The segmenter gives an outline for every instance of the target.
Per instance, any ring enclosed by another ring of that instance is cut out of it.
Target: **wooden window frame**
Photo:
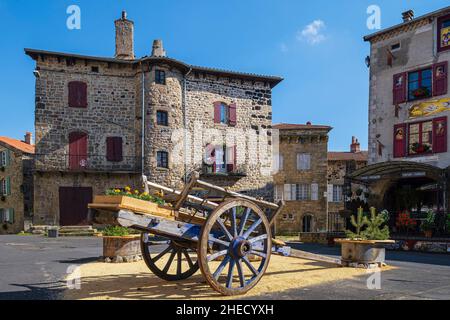
[[[434,70],[433,66],[429,66],[429,67],[422,68],[407,72],[407,81],[406,85],[407,95],[407,100],[408,102],[413,101],[417,101],[430,98],[433,97],[434,93],[433,90]],[[422,85],[423,79],[424,81],[423,74],[426,71],[430,71],[431,74],[430,79],[431,83],[430,90],[430,94],[427,96],[422,97],[413,99],[410,98],[410,78],[411,74],[416,73],[420,74],[418,80],[413,82],[418,82],[419,85],[418,88],[424,87]]]
[[[157,151],[157,168],[165,169],[169,169],[169,153],[166,151]],[[162,157],[165,156],[165,158]]]
[[[408,129],[407,136],[407,146],[406,144],[407,152],[408,156],[412,157],[416,156],[420,156],[434,154],[434,123],[433,119],[428,120],[420,121],[409,123],[408,122],[407,129]],[[411,136],[411,129],[410,129],[412,125],[419,125],[419,130],[418,134],[419,138],[419,144],[423,143],[422,138],[423,140],[423,124],[428,122],[431,122],[432,126],[432,129],[430,133],[431,135],[431,151],[429,152],[415,153],[411,153],[410,148],[411,144],[410,140]]]
[[[165,70],[157,69],[155,71],[155,83],[161,85],[166,85],[166,72]]]
[[[169,115],[168,111],[162,110],[157,110],[156,113],[156,123],[157,125],[166,127],[169,126]],[[159,115],[161,115],[164,114],[165,116],[165,121],[160,122],[160,120],[162,120]]]

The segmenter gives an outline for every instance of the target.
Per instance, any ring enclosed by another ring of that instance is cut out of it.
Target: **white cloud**
[[[324,22],[321,20],[315,20],[304,28],[303,30],[298,32],[297,37],[298,40],[306,40],[309,44],[313,45],[318,44],[322,42],[326,39],[325,35],[322,33],[326,27]]]

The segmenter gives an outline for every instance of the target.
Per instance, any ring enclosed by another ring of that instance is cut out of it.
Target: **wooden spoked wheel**
[[[147,266],[155,275],[164,280],[169,281],[177,281],[186,279],[190,277],[198,271],[199,267],[196,250],[190,248],[187,243],[179,242],[171,240],[168,240],[166,245],[163,245],[162,249],[155,253],[151,253],[151,249],[152,245],[148,242],[148,234],[143,233],[141,237],[141,250],[143,258]]]
[[[231,200],[220,205],[208,218],[202,229],[198,249],[200,268],[207,281],[213,289],[222,294],[227,296],[245,294],[257,284],[264,274],[269,263],[271,252],[271,236],[270,225],[266,216],[258,206],[248,200]]]

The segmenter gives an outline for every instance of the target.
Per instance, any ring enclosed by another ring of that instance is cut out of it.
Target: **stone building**
[[[134,52],[134,24],[124,14],[116,22],[116,55],[112,58],[25,49],[26,54],[36,61],[36,111],[35,115],[36,137],[36,164],[35,185],[40,185],[35,194],[35,224],[81,225],[86,223],[87,205],[95,194],[103,194],[106,189],[128,186],[140,187],[142,172],[152,181],[179,189],[192,170],[201,171],[203,180],[270,199],[274,194],[271,174],[271,160],[272,88],[282,81],[280,77],[266,76],[194,66],[168,57],[160,40],[154,41],[151,55],[136,59]]]
[[[275,168],[277,169],[274,175],[275,193],[275,200],[285,200],[286,205],[275,224],[276,234],[322,233],[327,231],[327,168],[328,134],[332,128],[328,126],[316,125],[309,123],[305,125],[299,124],[282,124],[274,125],[274,129],[278,129],[279,141],[279,154],[275,156],[276,163]]]
[[[367,159],[368,155],[367,151],[361,151],[359,140],[353,137],[349,152],[328,152],[328,174],[327,178],[328,182],[328,232],[341,232],[346,230],[346,223],[345,218],[341,215],[342,211],[346,209],[345,205],[345,201],[350,201],[358,191],[360,187],[357,185],[350,185],[351,189],[346,191],[346,183],[347,185],[346,177],[356,171],[367,166]],[[358,197],[365,197],[361,193]]]
[[[448,210],[448,168],[450,164],[448,121],[450,110],[450,101],[448,77],[448,65],[450,58],[450,6],[439,10],[416,18],[412,10],[403,13],[403,21],[398,25],[379,31],[364,38],[370,45],[370,55],[367,59],[370,70],[369,122],[369,142],[368,167],[356,171],[350,177],[370,187],[373,195],[372,204],[380,209],[387,209],[394,215],[391,221],[395,225],[395,215],[406,209],[419,220],[431,209],[438,213],[439,219],[444,220]]]
[[[6,137],[0,137],[0,234],[14,234],[24,230],[24,225],[26,220],[30,220],[33,212],[33,163],[34,145],[31,144],[31,133],[26,133],[24,141],[21,141]]]

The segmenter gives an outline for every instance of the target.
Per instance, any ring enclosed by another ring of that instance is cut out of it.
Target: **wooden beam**
[[[191,177],[189,181],[185,186],[182,192],[181,193],[179,198],[175,206],[174,205],[174,210],[177,211],[180,209],[186,200],[193,187],[199,178],[199,174],[198,172],[194,172]]]
[[[214,185],[201,180],[197,180],[196,184],[205,188],[214,190],[225,194],[232,197],[248,200],[253,202],[263,207],[272,209],[276,210],[280,209],[278,205],[267,201],[257,199],[253,197],[247,196],[236,192],[230,191],[224,188],[217,186]]]

